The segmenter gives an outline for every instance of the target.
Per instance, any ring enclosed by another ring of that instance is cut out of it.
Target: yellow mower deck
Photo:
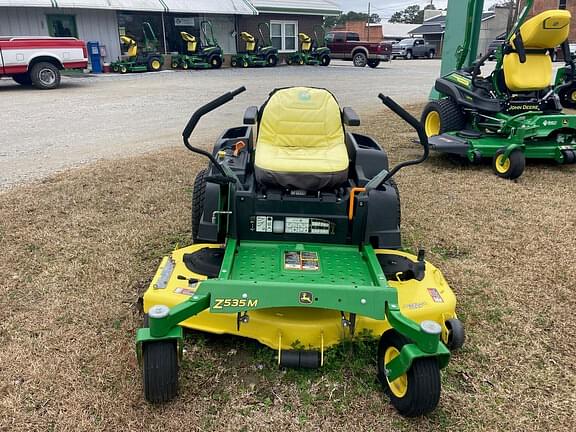
[[[180,325],[191,329],[220,334],[230,334],[254,339],[273,349],[287,350],[293,348],[295,344],[310,349],[322,350],[340,342],[345,335],[340,311],[305,307],[300,308],[278,308],[250,310],[248,322],[242,323],[237,330],[237,313],[211,313],[208,309],[180,323]],[[391,286],[397,289],[400,309],[404,315],[419,323],[425,320],[432,320],[442,324],[442,339],[446,340],[447,330],[443,322],[455,317],[456,298],[440,271],[427,262],[424,280],[388,281]],[[221,248],[219,244],[197,244],[173,251],[171,255],[163,259],[148,289],[144,295],[144,312],[154,305],[161,304],[172,307],[190,298],[207,276],[191,272],[184,263],[182,255],[193,253],[204,248]],[[376,338],[392,327],[387,321],[358,316],[355,325],[356,333],[369,330]],[[375,254],[395,254],[416,261],[418,257],[401,251],[378,249]],[[161,281],[166,266],[174,264],[174,268],[168,280]],[[188,279],[198,279],[197,283],[189,285]]]

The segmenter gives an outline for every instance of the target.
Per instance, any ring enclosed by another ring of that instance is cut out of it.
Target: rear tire
[[[378,376],[384,390],[389,396],[392,404],[400,414],[406,417],[414,417],[421,416],[434,410],[439,402],[441,390],[440,371],[437,358],[433,357],[416,358],[409,369],[404,375],[389,383],[387,379],[385,358],[393,359],[401,351],[403,346],[412,342],[394,330],[389,330],[382,335],[378,349]]]
[[[507,160],[502,165],[505,149],[499,149],[493,157],[492,166],[495,174],[504,179],[512,180],[521,176],[525,168],[525,156],[523,152],[519,150],[515,150],[511,152]]]
[[[142,358],[143,362],[142,367],[144,394],[146,400],[152,403],[160,403],[169,401],[178,395],[178,361],[177,342],[174,338],[173,340],[164,340],[153,342],[145,342],[142,346]]]
[[[266,66],[275,67],[278,61],[278,57],[274,54],[268,54],[266,57]]]
[[[216,55],[214,55],[210,60],[210,64],[212,69],[219,69],[222,65],[222,59],[220,56]]]
[[[204,208],[206,185],[206,178],[208,175],[208,169],[204,169],[199,171],[194,181],[192,199],[192,239],[193,243],[197,243],[198,237],[199,227]]]
[[[357,52],[353,57],[353,63],[355,67],[365,67],[367,63],[367,57],[365,53],[363,52]]]
[[[331,60],[330,56],[326,55],[322,55],[320,58],[320,65],[323,66],[327,66],[330,64]]]
[[[380,60],[368,60],[368,62],[367,63],[370,68],[377,68],[380,63]]]
[[[572,164],[576,162],[576,152],[573,150],[563,150],[562,152],[564,160],[563,161],[564,164]]]
[[[20,74],[12,76],[12,79],[17,83],[23,86],[30,86],[33,84],[30,75],[26,73],[22,74]]]
[[[54,64],[47,62],[40,62],[35,64],[32,68],[30,72],[30,78],[35,87],[42,90],[46,90],[53,89],[57,88],[60,84],[61,77],[59,69]]]
[[[152,72],[156,72],[161,70],[162,66],[161,58],[157,57],[152,57],[148,60],[147,67],[148,71]]]
[[[421,123],[424,127],[426,133],[428,137],[442,134],[446,132],[463,130],[465,126],[465,117],[459,106],[450,98],[438,100],[429,102],[424,109],[421,118]]]

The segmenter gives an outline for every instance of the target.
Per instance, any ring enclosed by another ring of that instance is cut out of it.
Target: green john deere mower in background
[[[270,28],[268,23],[263,22],[258,24],[259,40],[251,34],[247,32],[241,32],[240,37],[245,42],[245,51],[238,53],[231,58],[231,67],[248,67],[267,66],[274,67],[278,62],[278,50],[272,46],[270,35]],[[265,27],[266,32],[263,31]]]
[[[128,35],[124,35],[120,36],[121,43],[128,47],[127,55],[127,59],[118,61],[111,63],[111,68],[113,72],[123,73],[132,72],[153,72],[161,70],[164,61],[164,57],[160,52],[160,47],[159,42],[151,26],[148,22],[143,22],[142,26],[144,45],[141,51],[136,40]]]
[[[551,84],[553,71],[550,53],[560,44],[566,53],[571,15],[565,8],[565,0],[560,2],[560,9],[545,11],[527,20],[534,0],[526,1],[517,21],[495,54],[497,62],[494,70],[489,76],[482,76],[481,69],[492,52],[488,52],[476,60],[484,0],[454,1],[448,3],[447,25],[442,56],[441,77],[436,80],[430,99],[422,114],[421,122],[425,129],[432,150],[459,156],[471,162],[478,162],[485,158],[492,158],[493,171],[499,176],[508,179],[515,179],[524,172],[526,158],[550,159],[562,164],[574,163],[576,159],[576,116],[563,113],[560,99]]]
[[[192,69],[206,69],[210,68],[215,69],[220,68],[223,62],[223,56],[222,49],[219,45],[214,35],[212,25],[210,21],[202,21],[200,24],[201,35],[199,40],[194,36],[186,32],[180,32],[180,35],[185,44],[185,52],[172,57],[171,68]]]
[[[330,63],[330,49],[325,46],[325,31],[323,27],[319,26],[314,26],[314,37],[313,39],[305,33],[299,33],[298,35],[300,43],[300,50],[294,53],[287,55],[286,60],[286,64],[305,65],[317,65],[328,66]],[[320,40],[318,33],[320,32],[321,38]]]

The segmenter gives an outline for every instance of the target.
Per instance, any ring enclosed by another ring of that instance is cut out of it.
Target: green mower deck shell
[[[474,161],[476,151],[483,157],[493,157],[499,149],[505,149],[506,158],[515,149],[521,150],[526,158],[545,159],[552,159],[559,163],[564,161],[563,150],[576,150],[576,145],[568,141],[562,141],[562,129],[576,129],[576,116],[561,113],[555,114],[544,114],[539,111],[531,111],[512,116],[502,113],[498,113],[493,116],[501,122],[500,134],[488,135],[476,138],[465,138],[469,145],[467,156],[469,160]],[[448,135],[458,136],[459,131],[445,133]],[[555,131],[559,131],[558,137],[553,135]]]

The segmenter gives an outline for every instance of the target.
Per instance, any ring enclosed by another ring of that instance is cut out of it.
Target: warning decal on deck
[[[319,270],[319,261],[317,252],[303,251],[284,251],[284,269],[289,270],[296,270],[315,271]]]

